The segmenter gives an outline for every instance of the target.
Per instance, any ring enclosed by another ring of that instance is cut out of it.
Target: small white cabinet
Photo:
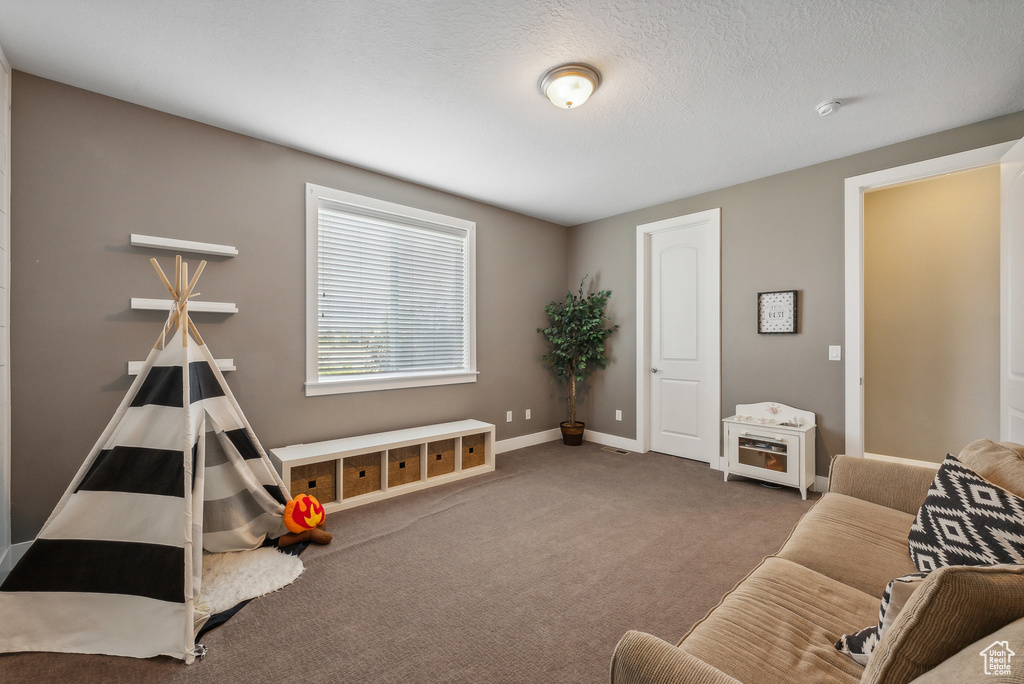
[[[815,470],[815,417],[813,413],[773,402],[736,405],[736,415],[723,419],[725,454],[724,478],[727,482],[730,474],[740,475],[776,484],[798,488],[804,500],[809,489],[813,489]]]

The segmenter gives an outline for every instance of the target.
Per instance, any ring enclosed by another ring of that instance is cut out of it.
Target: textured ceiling
[[[444,0],[174,0],[0,0],[0,46],[16,69],[570,226],[1024,109],[1024,0],[495,0],[487,2]],[[582,109],[556,109],[539,94],[538,81],[546,69],[568,61],[589,62],[601,71],[604,83]],[[815,114],[815,104],[834,97],[844,101],[840,112],[824,119]]]

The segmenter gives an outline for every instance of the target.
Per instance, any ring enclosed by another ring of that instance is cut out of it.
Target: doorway
[[[864,452],[937,462],[980,436],[999,440],[1000,165],[989,165],[864,193]]]
[[[997,163],[1016,144],[1012,141],[987,147],[845,179],[845,321],[846,363],[845,372],[846,454],[860,456],[865,455],[864,385],[864,194],[869,191]]]
[[[721,469],[720,428],[721,365],[720,260],[720,208],[637,226],[637,390],[639,451],[650,450],[706,462],[716,469]]]

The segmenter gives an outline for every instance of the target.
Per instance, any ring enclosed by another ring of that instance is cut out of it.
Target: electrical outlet
[[[513,412],[511,411],[507,411],[506,414],[506,422],[512,422],[513,418]]]
[[[841,361],[841,345],[830,345],[828,349],[829,351],[829,355],[828,357],[830,361]]]
[[[615,420],[617,421],[621,421],[622,419],[622,411],[620,410],[616,410],[615,413]]]
[[[525,412],[525,418],[526,420],[530,420],[531,418],[531,409],[526,409]]]

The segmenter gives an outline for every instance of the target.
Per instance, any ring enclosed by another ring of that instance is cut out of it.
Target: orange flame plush
[[[293,498],[286,506],[284,514],[284,524],[289,531],[297,534],[307,530],[315,529],[324,522],[325,516],[324,508],[315,497],[302,493]]]

